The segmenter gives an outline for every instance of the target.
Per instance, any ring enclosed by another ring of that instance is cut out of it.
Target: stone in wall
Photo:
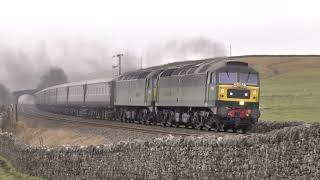
[[[304,124],[303,122],[295,121],[282,122],[268,121],[260,121],[253,125],[252,127],[250,131],[250,132],[255,133],[266,133],[274,130],[286,128],[284,127],[290,127],[302,125]]]

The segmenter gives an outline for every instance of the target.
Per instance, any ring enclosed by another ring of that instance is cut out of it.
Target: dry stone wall
[[[295,121],[280,122],[266,121],[259,121],[251,128],[250,132],[255,133],[266,133],[274,130],[286,128],[284,127],[292,127],[301,125],[305,124],[303,122]]]
[[[260,134],[244,137],[225,138],[214,135],[199,137],[178,138],[169,136],[164,138],[147,141],[121,142],[117,144],[83,147],[61,147],[57,148],[33,147],[20,143],[12,134],[4,133],[0,134],[0,154],[8,158],[18,169],[31,175],[47,177],[49,179],[320,179],[320,124],[302,125],[280,129],[264,134]]]

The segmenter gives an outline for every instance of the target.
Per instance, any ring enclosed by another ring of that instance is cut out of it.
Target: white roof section
[[[111,78],[107,78],[103,79],[95,79],[86,81],[87,84],[91,84],[102,83],[106,83],[111,81],[113,79]]]
[[[111,78],[106,78],[102,79],[96,79],[85,81],[73,82],[62,84],[57,85],[49,87],[37,92],[37,93],[46,91],[52,89],[61,88],[75,86],[79,86],[87,84],[90,84],[105,83],[109,82],[113,79]]]

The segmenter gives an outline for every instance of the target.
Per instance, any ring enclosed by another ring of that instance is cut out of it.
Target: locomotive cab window
[[[216,84],[216,74],[214,73],[212,73],[211,80],[210,84],[211,83],[212,84]]]
[[[234,72],[220,72],[219,75],[219,83],[232,84],[238,82],[238,73]]]
[[[240,73],[240,82],[243,83],[251,85],[258,85],[258,75],[254,73],[250,73],[250,72],[248,73]]]

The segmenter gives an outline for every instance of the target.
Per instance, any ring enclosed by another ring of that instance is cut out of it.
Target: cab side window
[[[211,82],[211,84],[216,84],[216,74],[214,73],[212,73]]]

